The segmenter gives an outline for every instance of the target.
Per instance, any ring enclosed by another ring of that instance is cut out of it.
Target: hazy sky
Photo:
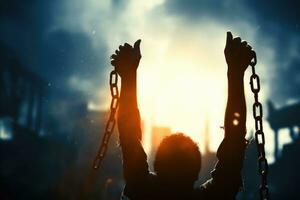
[[[149,127],[153,124],[171,127],[173,131],[183,131],[190,135],[202,145],[202,139],[206,121],[209,125],[212,141],[211,148],[216,149],[223,135],[220,127],[223,123],[223,118],[226,100],[226,65],[223,53],[226,31],[230,30],[249,42],[258,54],[257,71],[261,77],[262,87],[260,98],[264,103],[270,98],[278,107],[300,99],[300,68],[299,46],[300,42],[299,25],[300,16],[297,10],[300,6],[298,1],[223,0],[186,0],[78,0],[32,0],[25,3],[14,0],[1,2],[0,35],[1,42],[13,49],[20,58],[21,63],[49,81],[51,87],[77,92],[82,98],[99,107],[106,108],[109,104],[108,74],[111,69],[109,57],[119,45],[125,42],[133,43],[136,39],[141,39],[142,58],[139,70],[139,103],[146,130],[149,134]],[[251,110],[253,99],[248,86],[249,73],[245,81],[248,106],[248,129],[252,130]],[[267,122],[265,128],[269,154],[273,147],[273,136]],[[287,133],[282,133],[282,141],[288,142],[289,138]]]

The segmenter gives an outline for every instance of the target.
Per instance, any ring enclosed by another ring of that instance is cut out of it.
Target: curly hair
[[[178,181],[185,183],[192,183],[197,180],[201,167],[201,155],[198,146],[190,137],[186,136],[182,133],[177,133],[166,137],[163,140],[160,144],[158,148],[154,162],[154,169],[157,174],[162,180],[169,182]]]

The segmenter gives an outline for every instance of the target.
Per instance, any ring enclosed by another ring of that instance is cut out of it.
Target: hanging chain
[[[254,99],[255,101],[253,105],[253,115],[255,122],[255,139],[257,147],[258,155],[258,169],[261,176],[261,184],[259,189],[260,195],[260,199],[263,200],[268,200],[269,198],[269,191],[267,183],[268,165],[267,158],[266,160],[265,153],[265,138],[263,130],[263,123],[262,119],[263,115],[263,110],[262,105],[259,101],[258,98],[258,94],[260,90],[260,81],[259,77],[255,72],[255,66],[257,62],[256,55],[255,51],[253,60],[250,64],[252,69],[252,74],[250,78],[250,81],[251,89],[254,95]]]
[[[109,82],[110,86],[110,90],[112,98],[110,108],[110,113],[108,121],[107,121],[103,137],[101,143],[101,144],[96,157],[94,161],[93,168],[97,170],[100,166],[102,161],[106,154],[110,137],[113,132],[116,122],[115,116],[119,103],[119,97],[118,80],[118,75],[117,73],[114,69],[110,74],[110,78]]]

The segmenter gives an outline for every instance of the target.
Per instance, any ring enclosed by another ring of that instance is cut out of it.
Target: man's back
[[[233,199],[238,192],[242,184],[241,174],[240,173],[242,166],[246,144],[245,140],[236,141],[225,138],[218,149],[217,154],[218,162],[211,174],[212,178],[209,180],[199,188],[194,188],[193,185],[194,181],[188,181],[181,173],[179,169],[185,166],[188,170],[190,166],[185,162],[172,163],[172,161],[165,166],[171,171],[175,168],[174,171],[178,171],[178,176],[175,174],[167,180],[160,177],[153,173],[149,172],[146,154],[143,149],[138,136],[140,133],[140,127],[130,125],[138,123],[128,123],[129,121],[136,122],[140,121],[138,111],[136,108],[134,112],[124,112],[120,110],[118,118],[118,122],[120,134],[120,140],[123,153],[123,159],[124,173],[126,184],[124,191],[125,196],[132,200],[140,200],[147,199],[151,200],[164,199],[187,199],[191,200],[196,199]],[[165,138],[161,145],[163,145],[165,141],[171,140],[173,143],[175,138],[176,139],[183,142],[188,137],[181,134],[174,134],[166,138]],[[181,149],[180,144],[176,144],[176,149]],[[237,133],[231,133],[235,135],[240,135]],[[163,147],[164,152],[168,150]],[[182,146],[187,146],[183,144]]]
[[[210,180],[205,183],[198,188],[188,187],[190,188],[166,186],[159,181],[157,176],[153,174],[149,174],[149,178],[139,185],[132,188],[129,184],[126,184],[124,191],[123,198],[133,200],[167,200],[165,199],[180,200],[186,199],[190,200],[209,199],[233,199],[237,191],[228,196],[228,198],[224,195],[227,191],[221,191],[224,187],[218,188],[211,188],[212,184]]]

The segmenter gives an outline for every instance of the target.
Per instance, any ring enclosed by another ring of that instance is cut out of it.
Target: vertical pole
[[[278,129],[275,129],[274,131],[275,135],[274,133],[275,140],[275,144],[274,157],[276,161],[279,157],[279,153],[278,146],[279,146],[278,139]]]

